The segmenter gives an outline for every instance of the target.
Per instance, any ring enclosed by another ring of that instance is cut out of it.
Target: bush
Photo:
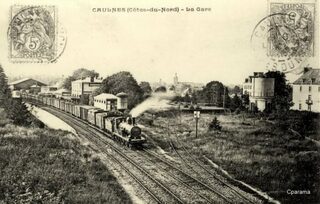
[[[92,157],[89,151],[76,140],[69,140],[69,132],[46,129],[32,129],[10,125],[13,127],[11,129],[9,125],[0,129],[7,136],[0,139],[0,146],[6,148],[0,148],[0,170],[1,174],[0,185],[0,203],[131,203],[130,199],[122,187],[118,184],[116,179],[102,162],[97,157]],[[82,161],[92,159],[90,163]]]
[[[222,127],[220,124],[220,121],[218,121],[217,117],[212,118],[214,119],[209,123],[209,131],[216,130],[221,131]]]
[[[31,124],[30,118],[30,114],[26,107],[24,103],[18,100],[13,99],[9,99],[9,100],[5,107],[5,110],[7,114],[7,117],[12,120],[15,125],[18,125],[27,126]]]

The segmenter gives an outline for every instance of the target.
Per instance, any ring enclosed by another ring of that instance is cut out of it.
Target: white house
[[[104,93],[101,94],[94,97],[94,106],[103,110],[109,111],[112,110],[117,110],[118,97],[112,94]]]
[[[260,72],[254,72],[254,75],[249,77],[245,79],[245,81],[243,85],[243,94],[248,94],[250,103],[249,105],[249,109],[252,110],[257,106],[258,110],[263,111],[267,108],[271,106],[271,101],[274,96],[274,87],[275,79],[273,78],[267,78],[264,73]]]
[[[293,89],[293,100],[294,106],[290,109],[297,110],[304,110],[316,112],[320,112],[320,69],[313,69],[309,67],[306,67],[302,76],[301,76],[295,81],[294,81],[292,85]]]
[[[83,95],[90,95],[93,91],[101,86],[102,81],[103,80],[92,77],[88,77],[84,79],[75,80],[77,81],[72,81],[71,86],[71,96],[79,98]]]

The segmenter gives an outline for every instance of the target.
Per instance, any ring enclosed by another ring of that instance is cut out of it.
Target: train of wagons
[[[136,122],[134,117],[125,117],[123,112],[117,110],[107,111],[101,109],[94,106],[84,105],[77,105],[70,101],[53,97],[34,94],[22,94],[21,97],[25,100],[33,103],[34,104],[40,104],[50,106],[65,112],[74,116],[92,125],[109,134],[113,140],[115,140],[126,146],[131,147],[140,147],[146,142],[146,138],[142,134],[141,128],[137,126]]]

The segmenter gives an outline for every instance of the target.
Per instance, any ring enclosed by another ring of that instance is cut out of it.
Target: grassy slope
[[[300,140],[286,132],[275,128],[274,125],[265,122],[248,119],[242,124],[242,116],[227,116],[219,115],[218,118],[221,122],[223,129],[221,132],[207,132],[208,123],[212,120],[212,116],[208,115],[202,115],[199,124],[199,139],[194,138],[195,122],[191,115],[184,115],[181,126],[178,118],[172,117],[167,118],[161,117],[157,118],[154,122],[154,126],[150,127],[146,122],[144,124],[149,133],[153,132],[152,137],[164,148],[169,150],[169,146],[163,140],[164,137],[168,137],[168,119],[171,135],[174,139],[176,134],[186,144],[194,144],[187,147],[197,156],[205,155],[220,165],[236,178],[242,180],[267,192],[272,196],[286,203],[299,203],[303,201],[309,203],[319,199],[320,179],[319,171],[320,169],[320,156],[319,151],[313,143],[307,140]],[[296,196],[291,196],[286,193],[287,189],[304,190],[311,190],[312,195],[304,196],[300,195]],[[192,130],[191,134],[187,133]]]
[[[58,203],[64,202],[69,203],[131,203],[129,197],[123,189],[99,159],[91,157],[89,152],[75,140],[72,137],[68,132],[46,129],[17,127],[9,124],[4,126],[8,121],[4,118],[0,116],[0,202],[11,203],[29,202]]]

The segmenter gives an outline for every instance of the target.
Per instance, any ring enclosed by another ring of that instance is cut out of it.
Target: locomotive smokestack
[[[136,124],[135,119],[135,117],[132,117],[132,125],[135,125]]]

